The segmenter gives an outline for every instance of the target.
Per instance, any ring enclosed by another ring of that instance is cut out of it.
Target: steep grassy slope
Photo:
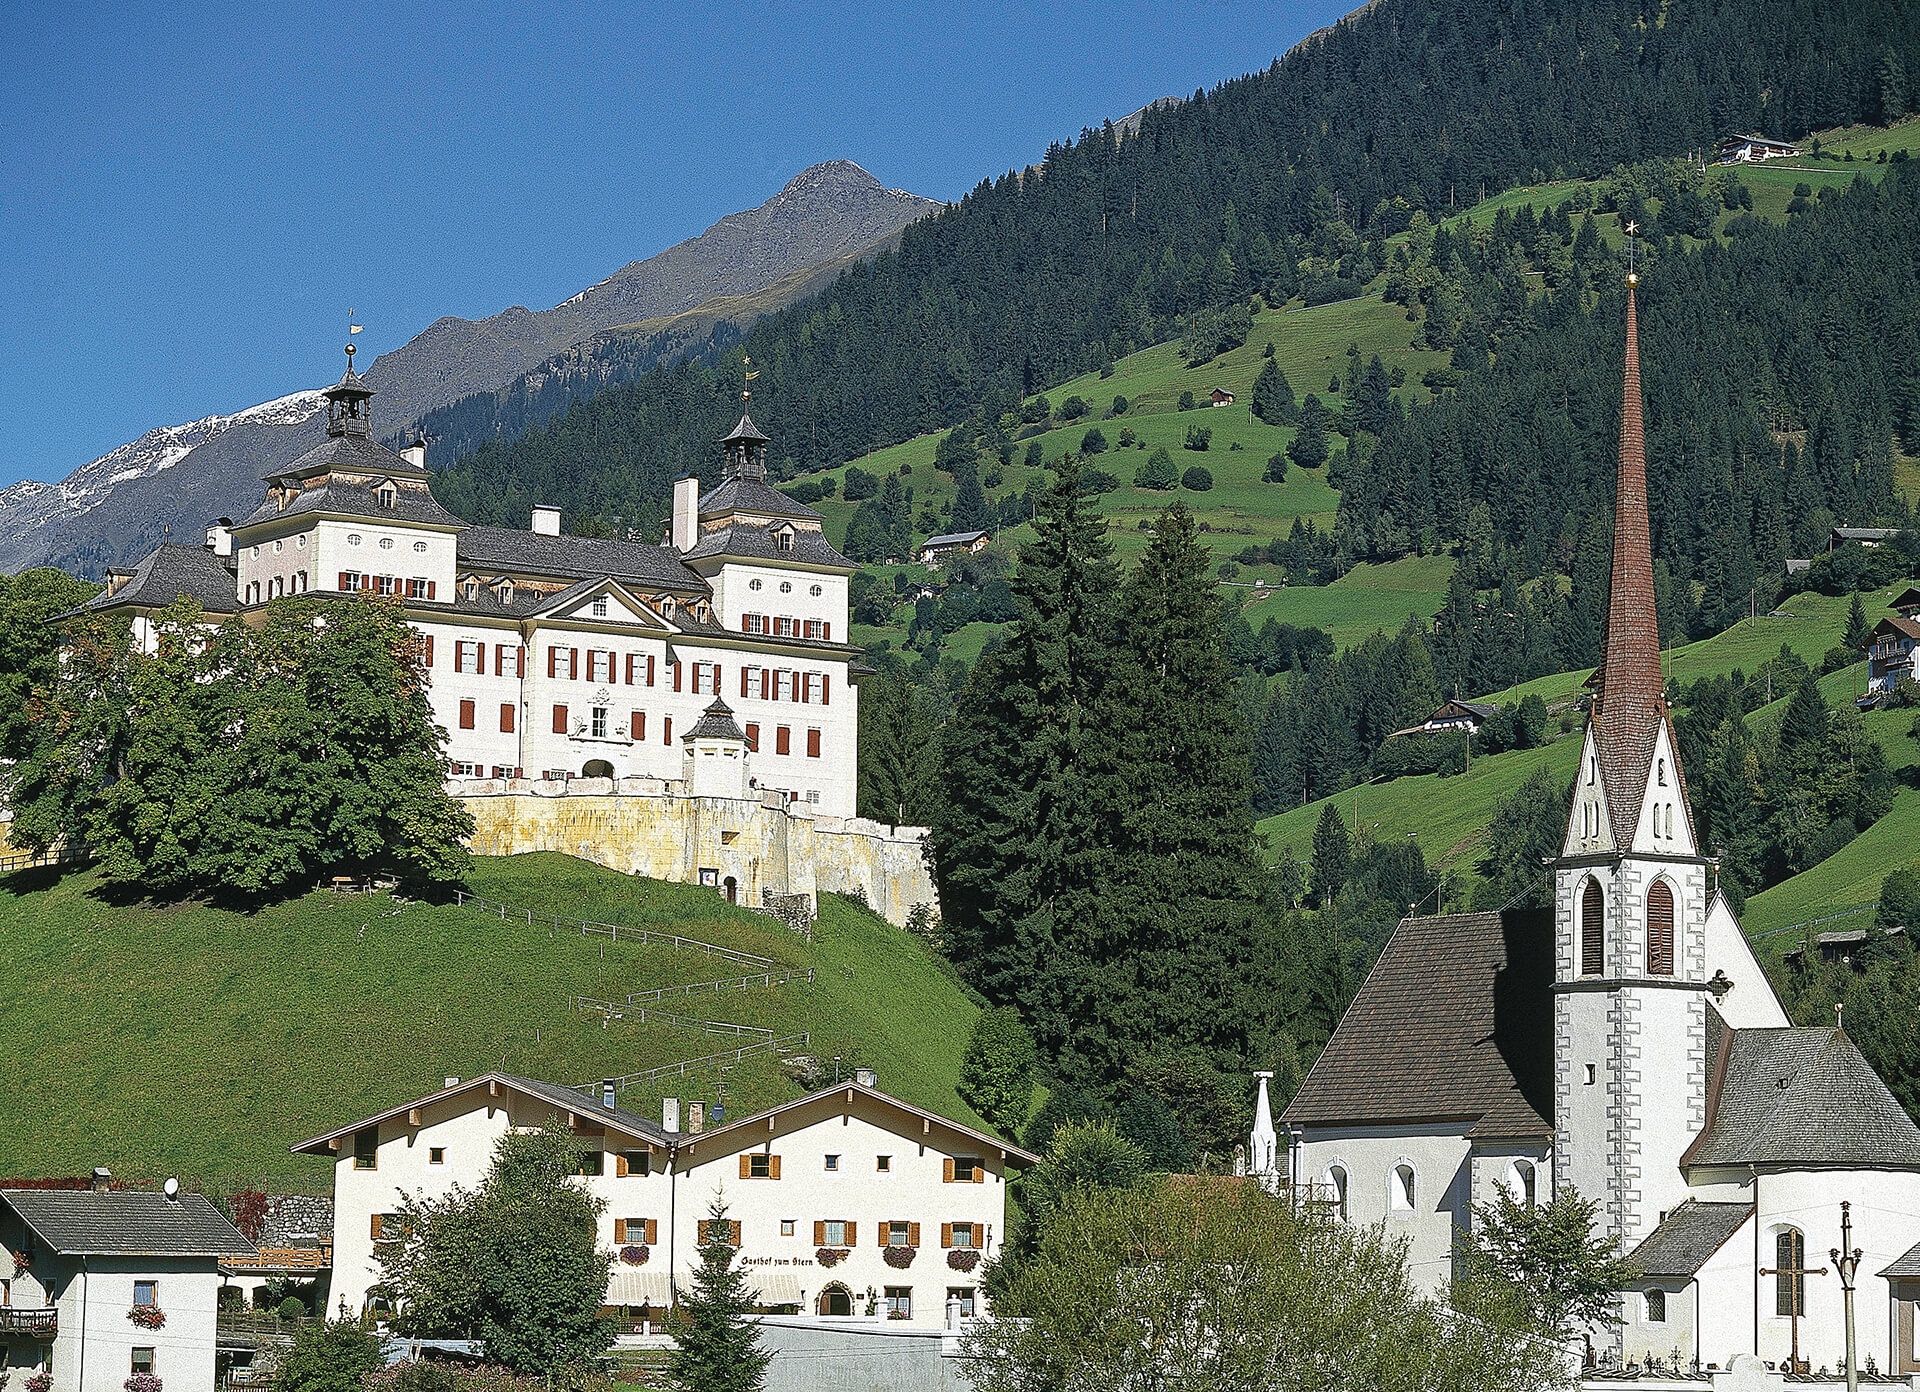
[[[212,1186],[246,1176],[324,1187],[312,1162],[285,1153],[291,1141],[439,1087],[442,1077],[500,1069],[573,1084],[712,1053],[742,1042],[722,1035],[610,1022],[568,1006],[573,994],[616,999],[636,990],[751,972],[706,954],[555,933],[463,908],[316,893],[249,915],[190,905],[121,904],[104,893],[95,874],[32,872],[0,879],[0,1010],[15,1044],[0,1062],[0,1175],[74,1174],[101,1163],[130,1178],[181,1174]],[[812,1053],[877,1067],[883,1089],[956,1117],[974,1119],[954,1093],[959,1056],[976,1007],[918,942],[852,903],[824,896],[816,941],[718,901],[713,891],[628,878],[555,854],[477,861],[473,889],[511,904],[680,934],[816,970],[813,983],[703,996],[678,1012],[813,1035]],[[772,1103],[798,1091],[767,1058],[720,1076],[710,1071],[674,1084],[675,1095],[721,1098],[738,1111]],[[633,1090],[622,1101],[644,1115],[658,1115],[660,1091]]]
[[[1451,776],[1425,775],[1360,787],[1262,820],[1259,825],[1276,857],[1287,847],[1304,860],[1324,804],[1331,801],[1351,826],[1358,824],[1379,842],[1414,837],[1428,860],[1460,875],[1462,898],[1470,893],[1487,828],[1500,801],[1544,763],[1555,779],[1570,780],[1578,761],[1580,717],[1570,714],[1562,721],[1570,730],[1540,749],[1476,758],[1467,774]],[[1920,746],[1906,736],[1914,713],[1888,710],[1870,715],[1869,726],[1895,767],[1910,770],[1893,812],[1826,863],[1751,898],[1744,922],[1755,933],[1872,901],[1887,869],[1920,858],[1920,789],[1911,786]],[[1841,640],[1849,599],[1801,594],[1783,605],[1784,618],[1766,618],[1673,651],[1669,671],[1682,682],[1741,669],[1750,674],[1785,642],[1812,665]],[[1507,703],[1535,693],[1552,705],[1576,697],[1588,672],[1554,674],[1487,698]],[[1821,687],[1832,707],[1850,702],[1865,669],[1857,664],[1824,677]],[[1755,728],[1779,720],[1788,692],[1748,718]],[[1870,612],[1880,612],[1891,591],[1863,595]]]

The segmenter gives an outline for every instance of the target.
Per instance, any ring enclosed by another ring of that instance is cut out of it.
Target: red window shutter
[[[831,673],[823,673],[821,677],[822,683],[822,705],[830,705],[830,689]]]
[[[713,672],[712,691],[717,697],[720,693],[723,677],[723,664],[715,662],[713,666]]]
[[[1589,879],[1583,892],[1581,904],[1581,971],[1583,975],[1600,975],[1604,970],[1604,905],[1602,892],[1596,880]]]
[[[636,655],[630,653],[626,655],[624,676],[625,684],[630,685],[634,684],[635,663]]]
[[[823,639],[831,642],[831,622],[826,620],[823,624]]]
[[[770,674],[768,669],[762,668],[760,672],[760,699],[768,699],[769,693]]]
[[[672,744],[672,716],[665,716],[662,723],[663,729],[663,743],[669,746]]]
[[[809,729],[807,733],[807,756],[817,758],[821,756],[821,731],[817,729]]]
[[[557,674],[557,664],[559,653],[559,648],[549,646],[548,679],[554,679]]]
[[[469,730],[475,728],[475,701],[468,699],[462,699],[459,704],[459,728]]]
[[[790,753],[790,728],[783,725],[776,728],[776,745],[775,752],[779,755],[786,755]]]
[[[373,577],[369,574],[363,574],[360,578],[360,588],[364,591],[370,591],[373,587]]]
[[[759,728],[757,723],[748,723],[745,728],[746,741],[750,752],[757,752],[758,746]]]
[[[681,677],[682,665],[677,659],[671,665],[672,689],[678,693],[682,688],[682,681]]]
[[[433,635],[426,635],[425,640],[425,666],[432,668],[434,655],[434,639]]]
[[[811,703],[812,683],[813,673],[796,673],[796,682],[799,697],[802,703]]]
[[[634,742],[644,740],[646,716],[645,712],[640,710],[631,710],[630,715],[630,722],[629,729],[630,737]]]
[[[525,658],[527,651],[525,645],[516,646],[515,671],[516,678],[525,678]]]
[[[556,734],[568,734],[568,707],[563,704],[555,704],[553,708],[552,731]]]
[[[430,579],[427,583],[427,592],[426,596],[429,601],[435,599],[436,583]]]
[[[646,685],[652,687],[655,683],[655,658],[652,654],[646,657]]]
[[[568,651],[569,680],[577,680],[579,675],[579,649],[570,647]]]
[[[337,588],[342,591],[346,591],[350,588],[349,577],[349,572],[343,571],[338,574],[338,583]]]
[[[512,703],[501,703],[500,708],[500,730],[504,733],[513,733],[515,728],[516,706]]]
[[[741,670],[740,692],[740,696],[745,699],[749,694],[748,686],[749,686],[750,669],[743,666]]]
[[[742,618],[742,632],[751,632],[751,616],[743,613]]]

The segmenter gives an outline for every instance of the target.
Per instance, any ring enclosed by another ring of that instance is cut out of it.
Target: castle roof
[[[235,577],[220,558],[206,547],[163,544],[137,564],[130,578],[113,593],[103,590],[72,612],[95,612],[130,606],[162,608],[184,595],[195,599],[208,614],[227,615],[237,611]]]
[[[685,566],[672,548],[598,538],[565,537],[503,527],[469,526],[459,533],[455,547],[461,567],[482,567],[526,574],[583,579],[609,578],[680,591],[706,591],[706,582]]]
[[[701,739],[728,739],[745,743],[746,737],[734,720],[732,709],[722,698],[717,698],[705,709],[699,719],[682,737],[683,743]]]
[[[1825,1026],[1727,1030],[1721,1036],[1709,1095],[1706,1127],[1680,1160],[1683,1166],[1767,1165],[1793,1168],[1920,1169],[1920,1131],[1842,1029]]]
[[[761,479],[743,475],[729,477],[699,500],[698,511],[701,518],[740,513],[819,521],[821,514],[768,485]]]
[[[704,532],[685,556],[689,560],[719,557],[757,559],[783,563],[855,569],[854,563],[833,547],[821,530],[794,528],[790,548],[782,549],[774,535],[775,523],[755,523],[737,520]]]
[[[1547,916],[1537,911],[1497,912],[1403,919],[1284,1115],[1285,1122],[1300,1126],[1457,1122],[1475,1137],[1540,1137],[1552,1134],[1552,1022],[1553,936]]]

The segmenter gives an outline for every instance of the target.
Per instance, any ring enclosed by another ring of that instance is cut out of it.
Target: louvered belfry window
[[[1671,977],[1674,973],[1675,906],[1671,889],[1664,880],[1656,883],[1648,894],[1647,904],[1648,926],[1647,951],[1647,970],[1650,975]]]
[[[1598,882],[1590,878],[1586,883],[1582,896],[1580,917],[1581,935],[1581,974],[1586,975],[1600,975],[1604,970],[1604,942],[1603,897]]]

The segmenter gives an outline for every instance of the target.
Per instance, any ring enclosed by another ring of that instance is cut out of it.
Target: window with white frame
[[[610,684],[613,680],[613,652],[609,650],[587,649],[587,678],[590,683]]]
[[[848,1247],[847,1234],[848,1222],[844,1220],[828,1220],[823,1224],[824,1238],[824,1245],[830,1247]]]
[[[1342,1165],[1333,1165],[1327,1170],[1326,1181],[1330,1201],[1333,1207],[1336,1217],[1343,1221],[1348,1220],[1348,1173]]]
[[[609,710],[605,707],[591,707],[590,712],[590,733],[595,738],[606,738],[608,734]]]
[[[825,622],[818,619],[806,619],[804,625],[804,636],[809,639],[822,639],[825,635]]]
[[[773,620],[773,636],[790,638],[799,636],[799,622],[796,618],[789,616],[775,616]]]
[[[461,673],[479,674],[483,645],[477,641],[462,639],[456,642],[456,670]]]
[[[694,662],[693,667],[693,694],[705,694],[718,695],[719,669],[718,664],[709,662]]]
[[[591,613],[593,617],[600,618],[608,617],[608,598],[604,595],[594,597],[591,603]]]
[[[397,590],[396,577],[392,575],[377,575],[375,579],[375,593],[384,596],[393,596]]]
[[[884,1306],[887,1316],[891,1319],[910,1319],[912,1311],[912,1291],[910,1287],[894,1286],[887,1286],[883,1288]]]

